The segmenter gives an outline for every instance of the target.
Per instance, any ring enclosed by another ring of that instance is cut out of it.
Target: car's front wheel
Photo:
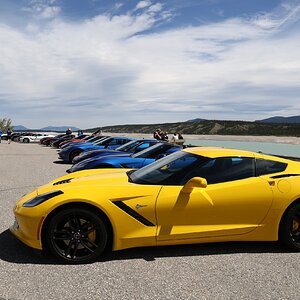
[[[279,236],[279,240],[285,245],[289,248],[295,251],[300,251],[300,203],[298,203],[290,208],[284,215],[280,225]]]
[[[51,253],[56,257],[66,263],[76,264],[93,262],[100,256],[107,246],[108,240],[108,233],[106,225],[97,214],[90,210],[78,208],[69,208],[55,214],[50,221],[46,234],[46,242]]]
[[[23,143],[29,143],[30,142],[28,138],[24,138],[23,141]]]
[[[82,151],[78,150],[74,150],[73,153],[72,151],[69,157],[69,162],[71,162],[72,164],[73,159],[79,155]]]

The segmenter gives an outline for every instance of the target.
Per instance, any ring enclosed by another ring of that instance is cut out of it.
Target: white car
[[[54,137],[54,135],[48,134],[38,133],[36,133],[32,135],[21,136],[19,139],[20,142],[25,143],[39,143],[39,142],[42,138],[49,137]]]

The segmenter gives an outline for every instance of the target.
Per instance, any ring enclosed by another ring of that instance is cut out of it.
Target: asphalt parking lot
[[[277,243],[228,243],[132,249],[115,252],[93,264],[72,266],[60,264],[53,259],[44,257],[19,242],[8,231],[14,220],[12,209],[16,200],[36,187],[64,174],[69,165],[58,162],[56,150],[36,144],[26,144],[1,142],[0,147],[0,274],[0,299],[140,299],[299,299],[300,273],[300,253],[291,253]]]

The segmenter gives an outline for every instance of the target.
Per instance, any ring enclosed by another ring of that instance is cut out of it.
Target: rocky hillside
[[[153,124],[120,125],[100,127],[103,132],[126,133],[152,133],[155,129],[159,128],[163,131],[170,133],[180,132],[183,134],[194,134],[239,135],[260,135],[289,136],[295,136],[300,137],[300,124],[282,124],[260,123],[256,122],[234,121],[204,120],[199,121],[171,123]],[[88,130],[93,132],[97,128],[92,128]]]

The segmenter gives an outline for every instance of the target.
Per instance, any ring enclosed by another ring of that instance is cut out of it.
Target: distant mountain
[[[185,122],[201,122],[207,120],[205,119],[198,118],[194,119],[188,120]]]
[[[14,131],[22,131],[27,130],[29,129],[22,125],[15,125],[17,126],[13,126]]]
[[[72,131],[75,132],[79,130],[80,129],[74,126],[49,126],[42,128],[39,129],[37,128],[30,129],[22,125],[15,125],[17,126],[13,126],[14,131],[49,131],[60,132],[64,132],[69,128],[71,128]]]
[[[67,130],[69,127],[74,132],[78,130],[79,130],[79,128],[72,126],[46,126],[48,127],[41,128],[40,131],[52,131],[63,132]]]
[[[265,119],[261,120],[257,120],[254,122],[263,123],[275,123],[280,124],[278,123],[285,124],[291,124],[300,123],[300,116],[293,116],[289,117],[275,116],[276,117],[272,117]]]

